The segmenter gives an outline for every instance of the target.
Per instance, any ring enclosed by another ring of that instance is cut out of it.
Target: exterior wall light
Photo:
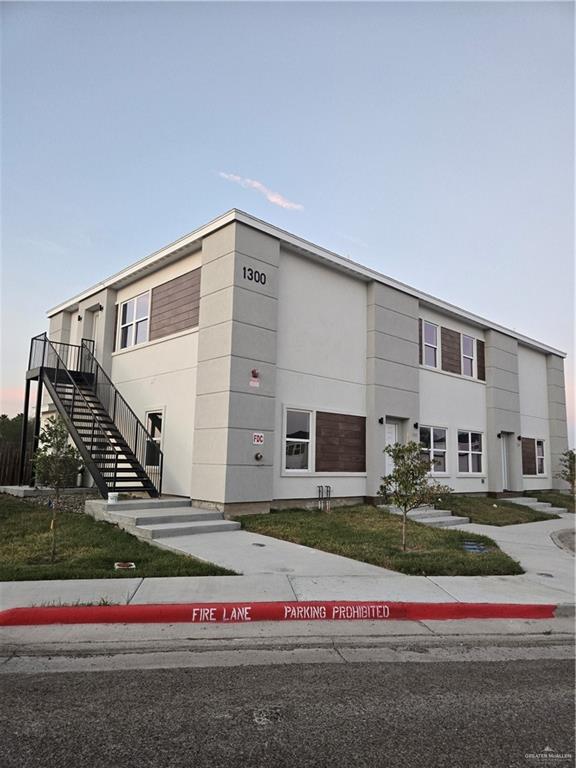
[[[416,422],[413,425],[414,430],[419,428],[419,424],[420,423]]]
[[[378,423],[382,425],[384,424],[384,419],[385,418],[381,417],[378,419]]]
[[[499,439],[503,438],[502,437],[502,433],[500,432],[498,433],[497,433],[496,437]]]

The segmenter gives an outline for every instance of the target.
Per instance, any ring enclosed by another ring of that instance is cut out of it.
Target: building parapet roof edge
[[[175,252],[191,245],[226,225],[236,221],[263,232],[300,250],[306,251],[326,262],[354,273],[367,280],[378,282],[405,293],[432,307],[464,319],[480,327],[499,332],[516,339],[526,346],[565,358],[567,353],[493,322],[450,303],[419,290],[304,239],[249,214],[239,209],[233,208],[193,231],[123,269],[97,284],[48,310],[47,316],[50,317],[107,288],[112,288],[119,283],[135,276],[147,267],[151,267]]]

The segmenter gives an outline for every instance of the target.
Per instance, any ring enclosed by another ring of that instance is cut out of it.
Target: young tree
[[[49,417],[46,422],[40,434],[40,445],[35,457],[34,462],[37,483],[54,489],[55,498],[52,502],[52,515],[50,527],[51,533],[51,562],[55,562],[56,542],[55,530],[56,526],[56,518],[60,505],[60,492],[62,488],[76,486],[77,478],[83,467],[80,455],[76,448],[68,442],[69,435],[65,424],[60,417]]]
[[[392,460],[394,465],[394,471],[383,478],[378,494],[385,499],[401,509],[403,521],[402,528],[402,549],[406,552],[406,526],[407,516],[410,511],[424,505],[431,505],[440,497],[452,492],[452,488],[440,484],[430,479],[429,474],[432,464],[427,455],[423,454],[421,445],[415,442],[404,444],[387,445],[384,451]]]
[[[560,463],[561,467],[559,471],[555,476],[558,479],[564,480],[569,483],[572,495],[574,495],[576,491],[576,451],[572,449],[564,452],[560,459]]]

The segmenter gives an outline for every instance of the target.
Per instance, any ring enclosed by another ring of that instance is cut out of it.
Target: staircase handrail
[[[75,381],[71,375],[69,370],[45,332],[45,334],[34,337],[32,341],[37,340],[43,337],[44,342],[51,348],[61,366],[57,366],[57,370],[62,370],[68,378],[74,389],[75,396],[79,396],[88,409],[99,431],[104,437],[107,443],[115,449],[118,447],[110,438],[103,429],[102,424],[100,420],[93,410]],[[68,412],[60,397],[63,407]],[[72,417],[72,412],[68,414]],[[73,347],[78,345],[69,345]],[[46,367],[43,363],[42,367]],[[43,362],[44,364],[44,355]]]
[[[135,422],[144,434],[145,439],[157,445],[153,437],[140,420],[116,387],[107,373],[86,344],[84,339],[80,347],[88,353],[90,362],[95,365],[97,371],[99,376],[103,376],[114,392],[116,396],[132,416]],[[160,472],[162,471],[163,461],[163,452],[158,446],[157,450],[160,463]],[[135,455],[137,455],[136,446],[130,446],[129,440],[123,436],[127,443],[132,449]]]

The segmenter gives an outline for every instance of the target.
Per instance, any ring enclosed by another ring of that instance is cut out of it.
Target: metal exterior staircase
[[[157,444],[118,391],[93,354],[91,341],[83,340],[81,346],[49,341],[45,333],[32,339],[27,379],[38,379],[46,388],[59,414],[64,421],[97,487],[105,498],[109,492],[145,492],[154,497],[160,496],[161,491],[163,456]]]

